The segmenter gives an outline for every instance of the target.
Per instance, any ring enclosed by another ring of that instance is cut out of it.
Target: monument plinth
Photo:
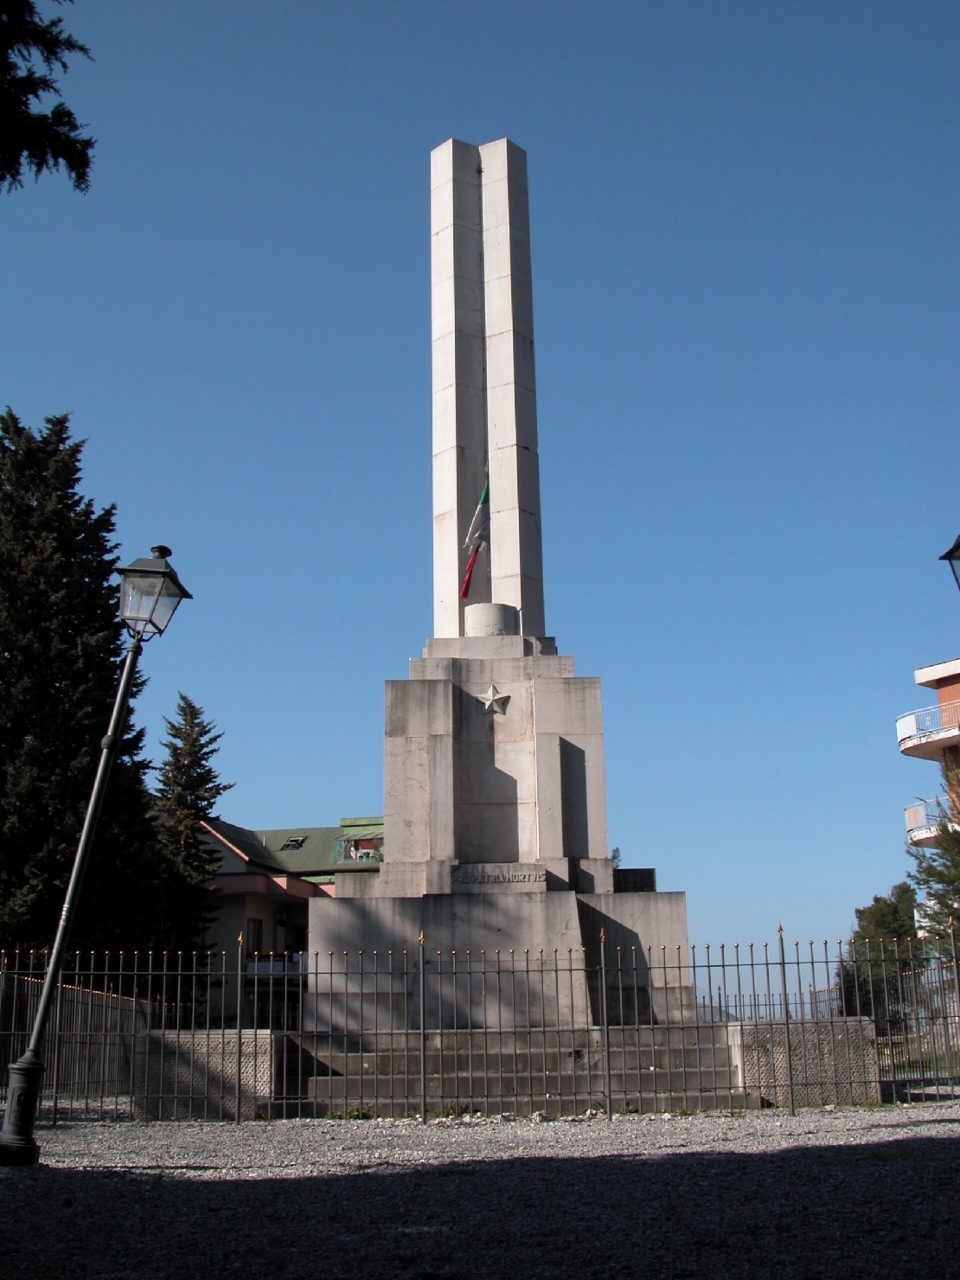
[[[526,155],[519,147],[504,139],[478,147],[451,139],[432,155],[433,515],[434,634],[404,680],[386,684],[384,858],[377,874],[337,876],[336,899],[311,903],[310,950],[401,949],[423,932],[432,947],[459,950],[597,947],[601,934],[617,945],[687,950],[684,895],[618,891],[608,853],[600,679],[575,675],[574,662],[545,634],[532,294]],[[549,1017],[560,1022],[587,1001],[581,991],[566,1012],[559,1005]]]

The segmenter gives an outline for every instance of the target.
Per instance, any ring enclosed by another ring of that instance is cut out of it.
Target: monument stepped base
[[[565,1116],[608,1110],[639,1113],[757,1109],[763,1104],[758,1090],[744,1088],[724,1026],[694,1028],[648,1027],[569,1032],[513,1032],[502,1037],[475,1032],[426,1036],[422,1046],[419,1035],[384,1037],[375,1048],[361,1049],[356,1043],[324,1048],[315,1055],[310,1036],[300,1038],[301,1053],[317,1073],[306,1084],[306,1096],[318,1115],[412,1116],[420,1114],[425,1100],[427,1115],[498,1114]]]

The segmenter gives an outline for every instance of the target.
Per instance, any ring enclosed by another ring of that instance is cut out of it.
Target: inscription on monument
[[[535,891],[546,889],[546,868],[512,863],[485,863],[455,866],[451,871],[451,884],[454,892],[514,891]]]

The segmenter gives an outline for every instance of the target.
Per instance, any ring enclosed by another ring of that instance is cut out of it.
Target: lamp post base
[[[33,1136],[33,1130],[44,1069],[42,1057],[35,1051],[29,1049],[8,1068],[8,1089],[6,1109],[0,1139],[0,1167],[32,1165],[39,1162],[40,1148]]]

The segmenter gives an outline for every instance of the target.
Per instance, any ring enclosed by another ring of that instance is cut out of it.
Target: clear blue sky
[[[692,940],[715,943],[787,937],[833,939],[849,930],[854,909],[904,876],[903,805],[938,788],[935,766],[899,758],[894,717],[931,701],[912,669],[960,654],[960,598],[938,557],[960,529],[957,349],[960,289],[960,7],[945,3],[682,3],[371,3],[79,0],[62,15],[96,57],[64,77],[65,98],[99,140],[90,194],[77,196],[61,174],[0,199],[0,398],[29,423],[68,409],[85,448],[85,492],[116,505],[124,558],[164,540],[195,599],[144,658],[151,684],[138,705],[152,757],[181,688],[222,727],[223,817],[248,826],[327,825],[344,815],[382,812],[382,690],[431,632],[429,246],[429,151],[451,135],[476,143],[507,135],[529,151],[548,630],[604,688],[610,838],[631,865],[656,865],[661,887],[687,890]]]

